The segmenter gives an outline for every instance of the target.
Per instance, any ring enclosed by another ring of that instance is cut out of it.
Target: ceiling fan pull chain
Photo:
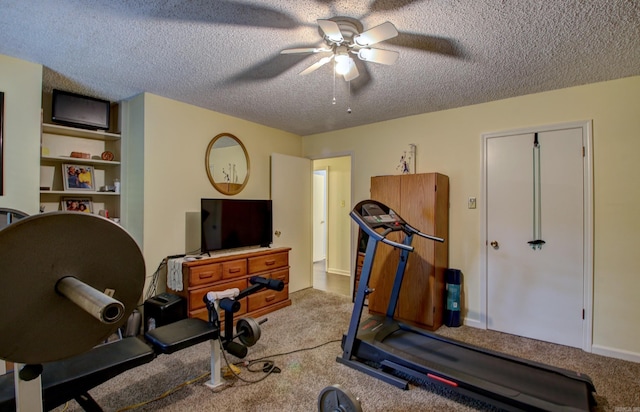
[[[336,74],[335,69],[336,63],[335,59],[333,59],[334,67],[332,71],[333,75],[333,97],[332,104],[335,105],[336,103]]]
[[[350,105],[351,95],[351,81],[349,81],[348,84],[348,99],[347,104],[348,102],[347,113],[349,114],[353,113],[352,112]]]

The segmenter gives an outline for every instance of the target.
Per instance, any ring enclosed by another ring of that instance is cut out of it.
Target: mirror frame
[[[250,161],[248,153],[243,143],[235,135],[228,133],[220,133],[213,138],[208,145],[205,154],[205,166],[208,178],[213,187],[221,193],[227,195],[234,195],[240,193],[244,188],[249,180],[250,172]],[[210,167],[210,162],[211,152],[216,142],[223,137],[227,137],[234,140],[239,144],[243,151],[247,167],[246,175],[242,183],[235,183],[215,182]]]

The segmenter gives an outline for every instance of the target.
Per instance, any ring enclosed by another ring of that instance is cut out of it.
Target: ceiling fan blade
[[[354,61],[352,60],[351,59],[349,71],[348,72],[344,74],[344,77],[345,81],[349,81],[353,80],[359,76],[359,72],[357,67]]]
[[[326,20],[318,19],[317,21],[321,29],[325,35],[331,42],[340,43],[344,41],[344,38],[337,23],[331,20]]]
[[[392,38],[397,36],[398,32],[394,25],[390,22],[386,22],[382,24],[365,31],[362,33],[354,37],[354,42],[358,45],[363,47],[372,45]]]
[[[284,29],[295,29],[301,27],[302,23],[293,16],[277,9],[280,7],[244,4],[236,0],[218,0],[212,1],[189,2],[187,6],[179,5],[184,2],[150,2],[142,6],[136,2],[119,1],[117,8],[108,2],[96,2],[86,3],[86,7],[96,8],[111,13],[118,13],[127,19],[135,16],[143,18],[154,18],[172,21],[183,21],[187,23],[196,23],[230,25],[235,25]]]
[[[321,59],[317,62],[303,71],[298,74],[302,75],[305,75],[310,73],[316,70],[322,66],[329,62],[333,59],[333,54],[332,56],[328,56]]]
[[[359,50],[358,55],[360,59],[365,61],[388,65],[392,65],[396,62],[399,57],[399,53],[398,52],[380,49],[370,48],[364,48]]]
[[[454,41],[447,38],[414,33],[402,32],[397,37],[390,40],[386,43],[392,45],[435,53],[458,58],[465,58],[464,50]]]
[[[294,48],[290,49],[286,49],[281,51],[280,54],[307,54],[311,53],[328,52],[332,51],[331,49],[319,48]]]
[[[241,83],[265,80],[271,79],[281,75],[308,58],[308,55],[302,54],[290,54],[284,55],[280,54],[276,54],[265,60],[260,61],[222,82],[223,85],[231,85],[235,83]]]
[[[397,10],[416,2],[420,0],[373,0],[372,4],[371,4],[370,8],[372,12],[387,12]]]

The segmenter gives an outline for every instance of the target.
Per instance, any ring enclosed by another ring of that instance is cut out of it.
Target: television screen
[[[99,129],[108,130],[110,123],[110,102],[69,92],[54,89],[52,96],[52,121],[58,123],[81,128],[92,129]]]
[[[213,199],[201,199],[201,249],[202,253],[219,250],[253,246],[269,246],[272,242],[272,200]]]

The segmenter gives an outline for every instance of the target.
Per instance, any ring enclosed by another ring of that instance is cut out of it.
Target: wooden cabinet
[[[108,210],[109,216],[115,218],[120,217],[120,193],[112,191],[99,191],[106,186],[114,186],[114,180],[121,180],[121,149],[121,138],[120,134],[89,130],[44,123],[42,127],[42,137],[40,165],[40,204],[44,212],[61,210],[61,203],[65,198],[80,199],[89,199],[93,208],[93,213],[97,214],[101,210]],[[83,166],[91,170],[93,179],[90,190],[69,188],[65,190],[63,168],[64,164]],[[86,153],[89,158],[81,158],[71,157],[71,152]],[[114,157],[105,155],[108,160],[101,158],[104,152],[110,152]]]
[[[445,287],[444,273],[448,265],[448,229],[449,185],[447,176],[437,173],[428,173],[377,177],[371,177],[371,199],[379,201],[393,209],[409,224],[424,233],[444,238],[444,243],[435,242],[415,235],[412,244],[414,251],[409,256],[394,318],[414,324],[426,329],[435,330],[442,324]],[[373,313],[386,313],[390,293],[392,288],[400,253],[396,248],[380,243],[377,248],[370,278],[369,287],[376,290],[368,296],[369,311]],[[402,232],[395,232],[389,235],[389,239],[402,242]],[[359,248],[367,243],[359,239]],[[360,263],[363,249],[357,255]],[[356,261],[356,273],[358,273],[358,265]]]
[[[216,256],[183,263],[182,268],[183,289],[179,291],[168,289],[171,293],[179,295],[186,299],[188,316],[208,320],[208,314],[203,299],[208,291],[222,291],[232,288],[244,289],[250,286],[249,278],[253,276],[260,276],[270,279],[279,279],[285,283],[285,287],[281,292],[265,289],[241,300],[241,310],[235,314],[241,317],[246,316],[259,317],[273,311],[291,305],[288,292],[289,274],[289,248],[276,248],[272,249],[262,249],[250,252],[220,256]]]

